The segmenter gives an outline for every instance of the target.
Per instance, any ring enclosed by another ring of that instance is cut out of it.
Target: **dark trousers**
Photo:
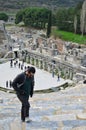
[[[18,99],[20,100],[22,104],[21,111],[21,120],[24,121],[25,121],[25,117],[29,117],[29,112],[30,104],[28,100],[28,97],[27,97],[23,95],[17,94]]]

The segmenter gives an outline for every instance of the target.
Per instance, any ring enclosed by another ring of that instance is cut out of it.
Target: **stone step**
[[[77,119],[86,120],[86,113],[80,113],[76,115]]]
[[[79,126],[81,127],[76,127],[71,130],[86,130],[86,126]]]
[[[58,121],[71,120],[76,120],[76,116],[73,114],[62,114],[60,115],[55,115],[47,116],[43,116],[42,120],[47,120],[45,119],[52,121]]]
[[[26,123],[22,124],[20,118],[21,104],[17,98],[15,94],[3,93],[0,92],[1,100],[3,100],[3,102],[0,102],[0,130],[14,130],[13,128],[15,128],[15,130],[37,130],[86,130],[86,95],[85,93],[86,87],[84,87],[84,91],[82,91],[82,88],[77,88],[77,92],[75,88],[58,92],[43,94],[34,94],[33,98],[30,98],[30,102],[31,106],[30,111],[30,117],[32,120],[32,122],[28,124],[29,123]]]
[[[48,120],[45,121],[41,120],[39,121],[35,119],[32,119],[32,122],[28,123],[23,123],[19,122],[18,118],[17,117],[16,121],[11,124],[13,128],[14,125],[14,128],[16,128],[16,130],[20,130],[21,126],[22,128],[23,126],[24,130],[29,130],[29,129],[34,130],[38,129],[36,130],[74,130],[72,129],[77,130],[81,128],[83,128],[85,129],[86,127],[86,121],[80,120],[72,120],[68,121],[70,120],[59,121],[51,120],[52,121]],[[15,129],[11,129],[13,130]],[[84,129],[80,129],[82,130]]]

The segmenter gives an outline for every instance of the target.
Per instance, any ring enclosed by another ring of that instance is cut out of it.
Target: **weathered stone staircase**
[[[29,123],[21,123],[20,117],[20,113],[21,105],[17,98],[15,94],[11,94],[3,92],[0,92],[1,97],[0,102],[0,130],[86,130],[86,85],[84,84],[79,84],[75,87],[67,88],[58,92],[36,94],[34,94],[33,98],[30,98],[31,109],[30,110],[30,118],[33,120]]]

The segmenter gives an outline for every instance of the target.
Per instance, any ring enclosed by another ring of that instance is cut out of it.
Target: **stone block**
[[[80,113],[76,115],[77,119],[84,120],[86,120],[86,113]]]

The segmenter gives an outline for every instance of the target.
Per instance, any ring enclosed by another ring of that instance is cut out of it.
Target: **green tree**
[[[21,11],[20,11],[16,14],[16,18],[15,23],[17,23],[17,24],[22,21],[23,21],[26,26],[29,26],[39,28],[45,28],[46,27],[46,23],[48,23],[48,17],[50,10],[45,8],[31,7],[29,8],[27,8]]]
[[[45,26],[48,20],[48,16],[49,12],[48,9],[42,8],[38,8],[34,7],[36,8],[27,8],[25,11],[24,20],[23,18],[25,25],[38,27],[39,28],[45,28]]]
[[[81,10],[83,2],[79,2],[74,9],[74,18],[77,18],[75,19],[74,20],[74,24],[76,20],[77,22],[76,31],[75,32],[79,34],[81,33],[80,28],[80,18]]]
[[[0,13],[0,20],[7,21],[8,19],[8,15],[5,13]]]
[[[59,9],[56,14],[57,18],[57,27],[61,30],[74,32],[74,23],[73,25],[74,21],[74,9],[72,8],[67,8],[69,9],[64,8],[63,9]]]
[[[56,12],[52,12],[52,26],[56,26],[57,24]]]
[[[24,10],[21,10],[17,12],[16,16],[15,23],[18,24],[23,21]]]
[[[48,21],[47,30],[47,36],[49,39],[51,32],[52,21],[52,17],[51,10],[48,17]]]

